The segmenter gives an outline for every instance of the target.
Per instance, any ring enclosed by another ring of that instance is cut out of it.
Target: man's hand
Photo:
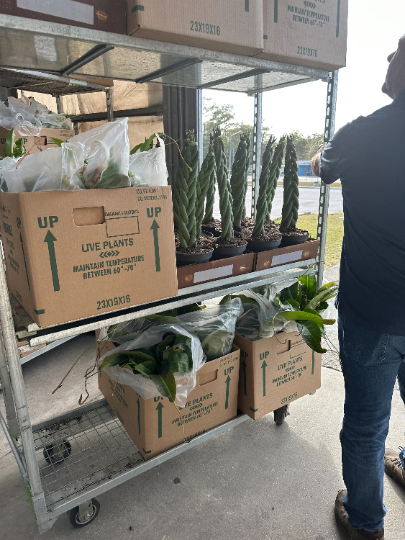
[[[321,145],[319,148],[318,153],[312,158],[311,163],[312,170],[314,175],[318,177],[320,177],[320,161],[321,155],[324,149],[325,145]]]

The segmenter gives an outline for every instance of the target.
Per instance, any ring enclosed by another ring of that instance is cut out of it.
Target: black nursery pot
[[[214,227],[211,227],[206,225],[202,225],[202,230],[205,232],[210,233],[215,237],[220,237],[221,235],[221,231],[220,231]]]
[[[176,252],[176,258],[177,266],[183,266],[192,264],[196,264],[208,262],[213,256],[213,250],[208,252],[200,253],[180,253]]]
[[[234,257],[240,255],[241,255],[246,251],[247,245],[245,244],[246,245],[238,246],[231,246],[227,247],[223,246],[215,248],[214,251],[213,256],[213,260],[217,260],[227,258]]]
[[[261,252],[275,249],[279,247],[281,243],[282,239],[282,238],[279,239],[275,239],[266,241],[262,240],[249,240],[247,245],[247,249],[250,251],[257,252]]]
[[[298,245],[303,243],[307,241],[309,237],[309,232],[305,233],[307,234],[295,235],[283,235],[281,243],[281,247],[284,247],[294,245]]]

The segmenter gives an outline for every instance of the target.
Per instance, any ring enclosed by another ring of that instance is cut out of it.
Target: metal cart
[[[84,527],[97,516],[100,507],[96,496],[188,450],[246,420],[246,416],[242,415],[192,440],[145,462],[105,400],[87,405],[37,425],[31,424],[4,269],[0,264],[0,314],[2,322],[3,343],[0,347],[0,376],[3,383],[7,422],[0,416],[0,421],[15,457],[32,503],[40,533],[48,530],[62,513],[69,512],[71,523],[76,527]],[[317,80],[327,81],[327,100],[325,130],[325,142],[333,136],[338,73],[206,50],[22,18],[0,15],[0,41],[7,45],[0,48],[0,66],[21,69],[34,69],[58,75],[77,74],[193,88],[214,88],[254,94],[254,137],[252,214],[257,199],[260,156],[262,92]],[[309,260],[181,289],[176,297],[51,328],[38,328],[29,338],[30,347],[34,347],[154,313],[308,273],[317,276],[320,284],[323,276],[329,193],[329,186],[322,185],[320,193],[318,234],[321,244],[318,260]]]

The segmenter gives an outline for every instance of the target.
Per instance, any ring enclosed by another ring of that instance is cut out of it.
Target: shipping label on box
[[[238,335],[235,336],[234,344],[241,349],[241,367],[240,374],[238,406],[240,410],[255,420],[283,406],[320,388],[321,384],[321,355],[315,352],[307,346],[298,332],[276,334],[271,338],[266,338],[255,341],[251,341]]]
[[[348,17],[348,0],[264,0],[264,50],[260,57],[272,60],[306,66],[334,70],[346,65]]]
[[[170,297],[177,295],[177,280],[171,194],[171,187],[147,187],[118,189],[24,193],[2,193],[0,197],[2,238],[7,268],[8,288],[39,326],[48,326]]]
[[[128,14],[127,25],[128,34],[140,37],[239,54],[253,55],[259,53],[263,47],[263,4],[262,0],[186,0],[148,0],[144,2],[137,0],[128,0]],[[217,79],[222,78],[219,73]]]
[[[257,253],[255,263],[255,270],[258,271],[303,260],[316,259],[319,248],[320,241],[311,239],[301,244],[284,247]]]
[[[196,388],[189,394],[185,408],[177,409],[167,398],[159,397],[144,399],[128,385],[123,385],[110,379],[104,369],[99,375],[99,388],[144,458],[149,459],[185,441],[189,441],[211,429],[234,418],[237,414],[240,353],[235,346],[233,351],[229,354],[216,360],[208,362],[198,371]],[[102,343],[97,346],[102,347],[101,355],[114,347],[110,345],[104,347]]]

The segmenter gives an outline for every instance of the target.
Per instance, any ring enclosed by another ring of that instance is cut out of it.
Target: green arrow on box
[[[226,380],[227,387],[226,390],[226,397],[225,406],[225,410],[228,409],[229,401],[229,388],[231,380],[231,379],[228,374],[228,376]]]
[[[158,232],[159,226],[155,219],[154,218],[151,228],[151,230],[153,230],[154,243],[155,253],[155,260],[156,272],[160,272],[160,256],[159,247]]]
[[[156,409],[158,412],[158,438],[162,438],[162,410],[164,407],[162,403],[160,401]]]
[[[261,366],[263,370],[263,397],[267,396],[266,395],[266,370],[267,364],[264,359],[262,366]]]
[[[247,382],[246,371],[247,365],[245,361],[246,360],[243,360],[242,365],[243,371],[244,389],[244,394],[246,397],[247,393]]]
[[[54,291],[60,291],[60,286],[59,282],[57,265],[55,252],[54,243],[57,240],[51,232],[49,229],[45,237],[44,242],[48,244],[48,249],[51,268],[53,284]]]

